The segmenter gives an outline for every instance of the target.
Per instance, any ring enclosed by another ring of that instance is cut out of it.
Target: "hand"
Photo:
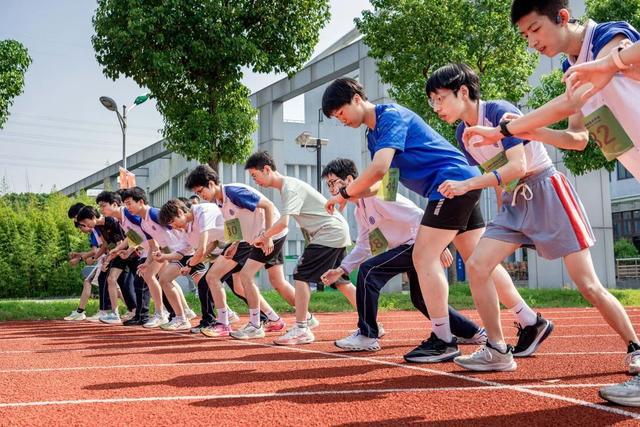
[[[120,258],[125,260],[128,259],[131,254],[131,250],[121,250],[123,251],[119,251],[119,255],[118,255]]]
[[[343,211],[346,205],[346,199],[345,199],[339,194],[332,197],[325,203],[325,207],[326,211],[330,214],[333,214],[336,206],[338,206],[339,211]]]
[[[153,256],[153,259],[158,262],[164,262],[166,258],[165,259],[165,254],[164,254],[160,251],[155,251],[152,256]]]
[[[137,275],[139,276],[143,276],[146,272],[148,268],[148,265],[145,263],[141,263],[137,268]]]
[[[224,253],[223,256],[228,259],[233,259],[237,251],[239,244],[239,242],[235,242],[230,246],[228,248]]]
[[[451,198],[465,194],[470,190],[470,185],[469,187],[468,181],[460,181],[446,180],[438,187],[438,191],[446,198]]]
[[[79,264],[81,258],[76,257],[69,260],[69,263],[70,265],[75,267],[76,266]]]
[[[345,271],[340,267],[337,268],[328,270],[321,277],[321,281],[327,286],[332,284],[336,282],[341,276],[345,274]]]
[[[442,266],[446,268],[450,267],[452,265],[453,261],[453,257],[451,253],[447,247],[441,254],[440,258]]]
[[[477,147],[497,144],[504,136],[500,133],[500,129],[497,127],[475,126],[465,128],[463,135],[463,140],[468,146]]]
[[[75,252],[70,252],[69,251],[68,256],[71,261],[72,259],[80,257],[79,253]]]
[[[186,276],[190,274],[191,270],[192,267],[188,265],[186,266],[181,268],[180,270],[180,274],[184,276]]]
[[[267,238],[262,245],[262,249],[265,256],[269,256],[273,251],[274,247],[274,243],[272,238]]]
[[[102,264],[100,268],[101,272],[106,272],[108,270],[109,266],[109,262],[105,259],[105,260]]]
[[[93,265],[96,261],[96,260],[93,256],[89,256],[85,258],[84,259],[85,263],[89,265]]]

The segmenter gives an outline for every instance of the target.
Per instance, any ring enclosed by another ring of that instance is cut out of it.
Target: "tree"
[[[0,130],[9,118],[9,108],[13,103],[13,99],[22,93],[24,88],[24,75],[32,61],[26,48],[20,43],[14,40],[2,40],[0,43]]]
[[[382,81],[391,84],[390,94],[395,100],[420,114],[447,139],[454,141],[454,128],[439,119],[427,105],[425,90],[425,78],[437,68],[451,62],[466,62],[480,75],[483,99],[500,98],[516,103],[529,91],[528,78],[535,68],[536,56],[526,51],[526,44],[510,24],[510,2],[502,0],[434,0],[427,2],[420,0],[371,0],[374,11],[366,11],[356,24],[370,50],[369,55],[376,59]]]
[[[163,133],[168,140],[170,148],[179,153],[217,167],[218,160],[230,163],[243,161],[253,146],[251,135],[257,129],[256,112],[248,100],[249,90],[241,84],[242,66],[257,72],[294,72],[309,58],[319,37],[319,31],[330,18],[328,0],[235,0],[231,2],[215,0],[99,0],[93,22],[95,33],[92,40],[98,62],[102,65],[104,74],[114,80],[122,75],[133,78],[140,86],[148,87],[156,100],[165,122]]]
[[[627,21],[637,29],[640,29],[640,2],[633,0],[585,0],[587,16],[598,22],[621,21]]]
[[[638,257],[639,254],[637,249],[633,243],[629,239],[621,238],[623,239],[616,240],[614,244],[614,251],[615,259],[634,258]]]

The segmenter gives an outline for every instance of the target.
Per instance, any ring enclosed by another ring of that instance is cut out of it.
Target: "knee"
[[[490,272],[486,266],[487,264],[481,260],[476,257],[472,255],[467,261],[466,266],[469,276],[475,279],[488,279]]]
[[[249,285],[251,284],[253,280],[253,276],[252,275],[242,271],[239,273],[240,281],[241,281],[243,286],[245,285]]]
[[[608,292],[606,290],[599,282],[595,281],[589,281],[577,285],[577,286],[585,299],[594,305],[599,301],[606,298]]]
[[[117,279],[112,277],[109,277],[107,280],[107,284],[111,287],[113,287],[118,286]]]

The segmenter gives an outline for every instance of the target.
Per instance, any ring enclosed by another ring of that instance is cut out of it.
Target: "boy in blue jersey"
[[[430,337],[414,350],[405,355],[405,360],[412,362],[441,362],[451,360],[460,354],[456,341],[450,330],[448,310],[448,283],[440,262],[440,256],[452,241],[465,260],[470,255],[484,231],[484,223],[479,204],[481,190],[476,190],[452,199],[446,199],[438,190],[439,185],[447,179],[463,180],[480,175],[478,169],[469,165],[463,154],[425,123],[417,114],[397,104],[387,104],[375,105],[369,102],[362,86],[355,79],[341,78],[333,82],[325,91],[322,102],[323,113],[328,117],[335,117],[345,125],[355,128],[366,125],[368,148],[372,157],[372,162],[361,175],[328,201],[326,207],[331,212],[337,204],[342,208],[350,197],[365,194],[382,180],[385,185],[381,188],[385,198],[392,199],[397,189],[397,180],[412,190],[429,200],[418,232],[412,257],[418,275],[420,286],[431,320],[433,331]]]
[[[571,92],[571,96],[563,94],[538,109],[518,118],[507,117],[497,126],[475,126],[467,129],[464,136],[467,140],[477,134],[484,140],[475,143],[479,145],[491,145],[506,136],[514,135],[525,139],[538,140],[562,149],[584,150],[590,132],[608,160],[617,159],[636,179],[640,179],[640,126],[636,125],[639,112],[637,100],[640,95],[640,83],[638,73],[619,59],[620,51],[625,47],[640,40],[640,33],[627,22],[616,22],[596,23],[590,19],[585,25],[571,18],[567,5],[567,0],[515,0],[512,5],[511,18],[531,47],[549,58],[563,52],[567,57],[562,64],[565,71],[573,64],[578,64],[611,56],[620,72],[593,97],[583,96],[591,89],[589,84]],[[569,117],[568,130],[552,130],[544,127]]]

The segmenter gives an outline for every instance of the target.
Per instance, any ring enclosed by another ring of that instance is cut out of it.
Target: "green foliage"
[[[614,254],[616,259],[629,258],[635,258],[639,256],[639,252],[635,246],[630,240],[622,238],[614,242]]]
[[[585,3],[586,4],[587,16],[597,22],[622,21],[627,21],[636,28],[640,28],[640,3],[636,0],[586,0]]]
[[[99,0],[93,22],[95,33],[92,40],[98,62],[102,65],[104,74],[114,80],[123,75],[132,78],[141,86],[149,88],[165,121],[164,133],[171,149],[189,158],[212,164],[222,161],[230,163],[243,161],[254,146],[251,137],[256,128],[256,112],[247,98],[250,92],[241,84],[242,66],[257,72],[294,72],[309,58],[318,40],[320,30],[330,18],[328,0],[237,0],[230,2],[214,0]]]
[[[13,298],[73,295],[81,289],[81,267],[71,267],[66,260],[69,251],[87,250],[88,246],[87,236],[79,232],[67,216],[67,210],[70,205],[78,201],[90,203],[86,196],[77,200],[73,200],[59,194],[8,194],[0,198],[0,298]]]
[[[613,171],[616,161],[608,162],[594,140],[590,137],[589,141],[586,147],[583,151],[571,150],[562,150],[564,163],[571,172],[576,175],[582,175],[591,171],[603,168],[609,171]],[[553,72],[541,78],[540,85],[532,90],[528,103],[529,108],[535,109],[543,105],[549,101],[559,96],[565,92],[565,86],[561,80],[563,74],[561,70],[554,70]],[[549,127],[556,129],[566,129],[568,125],[568,121],[564,120]]]
[[[449,140],[455,140],[454,127],[440,120],[427,105],[424,89],[426,76],[437,68],[451,62],[465,62],[478,72],[481,80],[483,99],[506,99],[516,104],[529,90],[527,80],[535,68],[536,55],[526,52],[526,43],[516,32],[510,24],[510,3],[502,0],[435,0],[428,2],[420,0],[371,0],[374,12],[364,11],[361,19],[356,19],[356,25],[370,49],[369,55],[376,59],[382,81],[391,84],[390,94],[394,99],[426,118],[430,125]]]
[[[28,67],[32,61],[26,48],[20,43],[14,40],[2,40],[0,43],[0,129],[4,126],[9,116],[9,108],[13,103],[13,98],[19,95],[23,92],[24,84],[24,75]]]

